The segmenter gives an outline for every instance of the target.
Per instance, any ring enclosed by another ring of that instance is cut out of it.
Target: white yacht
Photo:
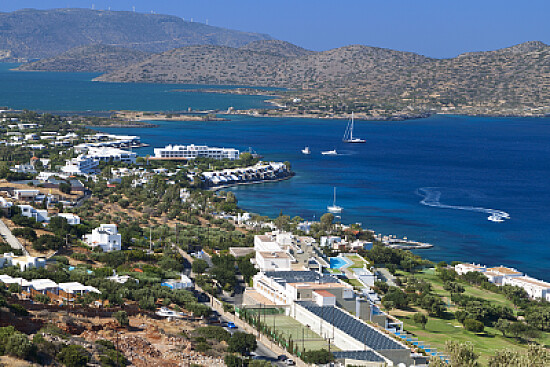
[[[301,150],[302,154],[306,155],[310,155],[311,153],[309,146],[306,146],[305,148]]]
[[[352,116],[346,128],[346,130],[342,141],[346,143],[364,143],[367,141],[366,140],[358,138],[354,138],[353,136],[354,120],[354,114],[352,111]]]
[[[321,154],[324,155],[331,155],[333,156],[338,155],[337,151],[335,150],[331,150],[329,151],[322,151]]]
[[[336,187],[334,187],[334,194],[333,201],[333,205],[327,206],[327,210],[331,213],[340,213],[343,211],[343,207],[336,205]]]

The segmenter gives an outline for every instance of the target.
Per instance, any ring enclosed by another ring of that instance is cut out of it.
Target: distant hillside
[[[239,47],[254,41],[272,39],[267,35],[230,30],[187,21],[175,16],[113,11],[100,11],[84,9],[63,9],[43,10],[25,9],[9,13],[0,13],[0,55],[4,52],[11,52],[11,57],[20,58],[48,58],[77,47],[95,44],[106,44],[150,52],[160,52],[188,45],[207,44]]]
[[[154,55],[144,61],[99,77],[95,80],[106,81],[133,82],[145,82],[158,83],[162,82],[177,83],[265,85],[271,85],[272,71],[278,63],[285,63],[286,57],[271,54],[255,52],[222,46],[202,45],[204,46],[191,46],[168,51],[161,54]]]
[[[362,46],[350,46],[318,53],[308,52],[296,46],[290,47],[288,43],[266,43],[254,43],[238,49],[219,46],[190,46],[155,55],[142,62],[102,76],[97,79],[102,81],[135,82],[205,83],[212,84],[232,84],[302,88],[312,81],[319,83],[332,83],[366,73],[402,65],[410,66],[430,60],[416,54]],[[296,52],[307,54],[297,57]],[[292,56],[283,56],[288,53]]]
[[[467,53],[451,59],[433,59],[412,53],[358,45],[354,45],[316,53],[309,52],[301,56],[285,43],[268,41],[252,43],[239,49],[215,46],[202,46],[186,47],[156,55],[140,63],[101,76],[97,80],[124,82],[153,82],[231,84],[295,88],[305,97],[319,105],[333,103],[346,105],[352,103],[366,106],[373,103],[421,109],[437,107],[460,108],[473,108],[477,111],[495,111],[502,109],[550,106],[550,46],[540,42],[530,42],[494,51]]]
[[[104,45],[92,45],[90,46],[84,46],[73,49],[52,58],[42,59],[38,61],[21,65],[17,70],[26,71],[52,71],[75,72],[107,72],[131,65],[141,61],[152,55],[151,53],[128,49],[127,48]]]
[[[242,50],[265,53],[281,56],[290,57],[299,57],[313,54],[316,52],[308,50],[285,41],[277,40],[262,40],[258,41],[255,41],[239,48]]]

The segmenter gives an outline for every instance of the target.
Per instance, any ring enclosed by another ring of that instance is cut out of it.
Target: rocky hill
[[[241,50],[253,51],[254,52],[266,53],[280,56],[291,57],[299,57],[314,54],[316,52],[308,50],[285,41],[277,40],[261,40],[252,42],[244,46],[240,47]]]
[[[101,11],[85,9],[63,9],[43,10],[25,9],[9,13],[0,13],[0,53],[10,51],[12,58],[45,58],[57,55],[76,47],[95,44],[104,44],[125,47],[150,52],[160,52],[188,45],[207,44],[239,47],[253,41],[271,39],[268,35],[237,31],[186,21],[176,16],[116,11]]]
[[[152,82],[230,84],[281,87],[304,88],[343,85],[347,80],[365,76],[372,72],[380,73],[382,69],[415,65],[431,60],[416,54],[363,46],[349,46],[319,53],[300,51],[306,55],[297,56],[297,45],[293,51],[287,44],[270,42],[260,44],[254,43],[239,49],[219,46],[190,46],[155,55],[141,63],[101,76],[96,80],[124,82]]]
[[[137,63],[151,56],[151,53],[114,46],[102,45],[89,45],[75,48],[55,57],[43,59],[30,63],[23,64],[16,70],[25,71],[49,71],[72,72],[100,72],[104,73]]]
[[[530,42],[494,51],[469,53],[450,59],[433,59],[412,53],[358,45],[354,45],[316,53],[284,52],[293,49],[287,45],[269,41],[252,43],[241,49],[216,46],[200,46],[186,47],[156,55],[142,62],[102,76],[97,80],[124,82],[151,82],[229,84],[294,88],[308,101],[315,101],[316,105],[337,104],[383,104],[417,109],[446,108],[470,109],[486,113],[506,109],[519,110],[550,105],[550,47],[540,42]]]

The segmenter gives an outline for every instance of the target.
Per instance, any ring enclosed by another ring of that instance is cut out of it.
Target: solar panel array
[[[322,284],[323,283],[338,283],[339,281],[335,277],[325,274],[320,274],[314,271],[268,271],[264,273],[266,277],[272,278],[278,283],[282,285],[289,283],[313,283],[317,282]]]
[[[407,349],[391,338],[377,331],[373,328],[358,320],[334,306],[319,306],[312,302],[303,301],[301,302],[295,302],[330,324],[359,341],[363,343],[373,350],[384,350]]]
[[[333,352],[334,357],[336,360],[341,359],[349,359],[365,361],[376,362],[385,362],[384,358],[383,358],[372,351],[340,351],[336,352]]]

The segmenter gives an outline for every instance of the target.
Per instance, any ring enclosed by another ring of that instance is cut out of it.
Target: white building
[[[333,294],[326,290],[315,290],[312,292],[313,298],[313,302],[317,304],[319,306],[336,306],[336,298]]]
[[[99,246],[104,252],[116,251],[121,250],[121,235],[117,233],[117,228],[116,224],[101,224],[100,227],[93,230],[92,233],[84,236],[84,240],[90,247],[94,248]]]
[[[13,172],[19,173],[36,174],[37,172],[34,166],[30,164],[17,164],[19,165],[15,165],[13,168],[9,169]]]
[[[63,303],[70,303],[75,301],[77,297],[79,297],[91,292],[91,293],[102,294],[96,287],[82,285],[81,283],[75,282],[71,282],[69,283],[59,283],[58,285],[60,300]]]
[[[16,200],[27,201],[34,201],[36,196],[40,194],[40,190],[30,189],[16,189],[18,190],[14,190],[14,197]]]
[[[507,279],[523,276],[523,273],[516,270],[516,269],[504,267],[503,265],[498,267],[488,268],[483,274],[488,278],[489,282],[493,283],[500,286],[504,284],[504,280]]]
[[[463,275],[469,272],[484,272],[487,270],[486,266],[478,264],[472,264],[463,263],[455,265],[454,269],[458,275]]]
[[[6,253],[0,256],[0,268],[8,266],[15,266],[19,267],[23,271],[32,268],[41,268],[45,267],[46,261],[47,260],[43,257],[20,256],[16,256],[12,253]]]
[[[189,277],[182,273],[180,277],[180,279],[174,279],[164,280],[161,284],[162,286],[166,286],[172,289],[172,290],[183,289],[190,289],[194,287],[194,283],[193,282]]]
[[[539,280],[526,276],[520,276],[516,277],[503,278],[503,285],[508,285],[521,287],[526,291],[530,298],[535,299],[540,299],[550,301],[550,283]]]
[[[81,224],[81,222],[80,217],[74,214],[70,213],[59,213],[57,216],[61,217],[66,219],[69,225],[76,225]]]
[[[128,151],[116,148],[106,147],[89,147],[87,153],[87,155],[92,159],[98,162],[100,161],[107,162],[114,161],[112,162],[136,163],[137,154],[133,152]]]
[[[291,270],[291,257],[286,252],[280,251],[273,252],[263,251],[256,251],[256,264],[260,271],[286,271]]]
[[[169,145],[163,148],[154,148],[155,159],[182,159],[209,158],[221,160],[222,159],[236,160],[239,156],[239,150],[232,148],[222,148],[203,146],[197,146],[192,144],[187,146],[179,145]]]
[[[326,290],[334,295],[338,295],[348,299],[353,297],[353,287],[347,284],[340,282],[337,278],[324,274],[320,274],[314,271],[273,271],[271,272],[260,272],[253,277],[253,287],[256,292],[271,302],[276,305],[289,305],[296,301],[309,300],[313,299],[313,291],[320,290]]]
[[[89,156],[87,155],[79,155],[78,157],[68,160],[65,165],[61,169],[61,171],[67,174],[74,175],[84,175],[91,174],[95,172],[98,166],[98,162]]]
[[[38,222],[40,223],[44,222],[49,223],[50,219],[48,212],[46,209],[37,209],[29,205],[18,205],[18,206],[21,210],[21,215],[26,217],[33,218]]]

